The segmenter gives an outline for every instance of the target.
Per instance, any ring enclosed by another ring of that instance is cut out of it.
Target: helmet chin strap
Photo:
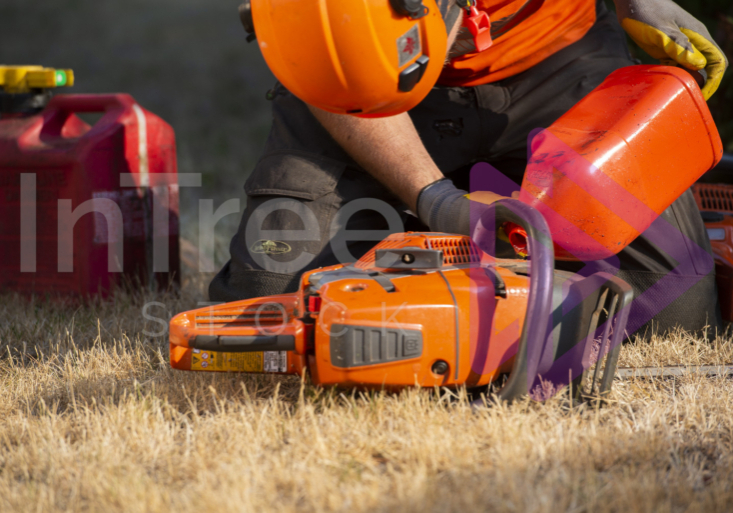
[[[447,35],[450,35],[451,31],[455,25],[457,21],[462,15],[463,8],[459,6],[456,0],[437,0],[438,5],[445,24]]]

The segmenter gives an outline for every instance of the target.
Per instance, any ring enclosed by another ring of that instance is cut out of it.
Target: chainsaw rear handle
[[[527,248],[530,264],[530,287],[526,314],[521,333],[514,366],[505,386],[497,393],[500,399],[510,401],[529,394],[528,369],[537,367],[548,332],[549,322],[551,318],[554,266],[554,251],[549,228],[545,219],[536,209],[518,200],[512,199],[503,199],[494,203],[482,213],[474,231],[473,240],[481,247],[486,247],[481,243],[497,236],[496,224],[513,223],[523,228],[527,235]]]

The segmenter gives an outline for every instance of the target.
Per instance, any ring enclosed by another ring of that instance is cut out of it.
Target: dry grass
[[[672,380],[616,382],[610,407],[567,410],[561,397],[544,404],[497,405],[477,412],[471,410],[462,394],[437,396],[429,391],[410,390],[400,394],[353,395],[315,389],[295,379],[232,375],[206,375],[175,372],[167,367],[165,338],[146,339],[142,332],[161,328],[140,314],[143,303],[160,300],[172,312],[197,305],[199,287],[191,286],[180,297],[119,294],[114,301],[86,305],[26,300],[6,294],[2,299],[0,333],[0,511],[343,511],[725,511],[733,504],[733,383],[727,379],[694,377]],[[733,344],[722,338],[713,345],[681,336],[624,349],[622,364],[647,365],[662,363],[723,363],[732,361]]]
[[[165,338],[144,336],[161,328],[141,314],[143,305],[155,301],[166,305],[149,309],[150,316],[197,306],[203,279],[180,296],[118,294],[113,301],[86,305],[0,296],[0,511],[289,511],[398,511],[726,511],[733,502],[733,392],[731,380],[695,377],[673,380],[616,382],[612,405],[600,410],[566,410],[560,397],[545,405],[521,404],[472,412],[464,399],[411,390],[399,395],[343,395],[301,385],[299,380],[250,376],[183,374],[168,369]],[[142,105],[168,120],[177,129],[180,171],[203,173],[203,191],[182,190],[184,233],[196,242],[198,198],[230,199],[241,194],[241,187],[263,146],[269,125],[269,104],[261,99],[273,81],[254,46],[247,46],[235,13],[239,1],[172,0],[115,2],[38,0],[29,11],[27,0],[0,1],[0,61],[76,68],[79,83],[74,92],[129,91]],[[733,363],[733,344],[726,338],[711,344],[681,336],[623,349],[622,365]],[[219,238],[224,247],[239,218],[228,217]]]

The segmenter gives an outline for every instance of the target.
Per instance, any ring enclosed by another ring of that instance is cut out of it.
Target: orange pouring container
[[[521,200],[539,210],[547,220],[555,246],[556,258],[563,260],[599,260],[615,255],[630,243],[703,174],[719,162],[723,153],[722,143],[709,109],[694,79],[685,70],[664,66],[632,66],[615,71],[604,82],[547,129],[534,136],[530,144],[530,157],[522,185]]]

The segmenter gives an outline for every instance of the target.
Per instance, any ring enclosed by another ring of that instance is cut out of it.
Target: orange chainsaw
[[[632,300],[632,289],[623,281],[603,272],[586,277],[554,270],[554,259],[594,261],[614,255],[647,229],[660,213],[723,157],[722,142],[697,83],[686,71],[664,66],[633,66],[613,72],[606,81],[530,142],[531,153],[519,200],[502,200],[482,213],[473,238],[439,233],[392,234],[355,263],[305,272],[296,293],[230,303],[183,313],[172,319],[170,327],[170,365],[181,370],[301,374],[307,371],[316,385],[392,390],[410,386],[483,387],[509,375],[498,397],[510,400],[529,394],[540,400],[571,384],[573,398],[609,391]],[[496,234],[504,230],[517,253],[529,259],[506,260],[491,257]]]
[[[533,397],[546,397],[550,377],[553,391],[572,381],[577,386],[576,394],[601,395],[610,389],[632,297],[631,288],[620,279],[601,272],[586,278],[554,269],[553,247],[545,220],[535,209],[516,200],[501,200],[481,221],[491,228],[487,216],[523,227],[527,234],[529,260],[493,259],[468,237],[436,233],[402,233],[389,236],[352,265],[337,265],[304,273],[298,292],[218,305],[178,314],[170,323],[170,355],[172,367],[181,370],[289,374],[300,375],[306,370],[315,385],[395,390],[406,387],[482,387],[508,374],[508,379],[498,395],[509,401],[533,391]],[[593,364],[597,364],[593,380],[582,379]]]

